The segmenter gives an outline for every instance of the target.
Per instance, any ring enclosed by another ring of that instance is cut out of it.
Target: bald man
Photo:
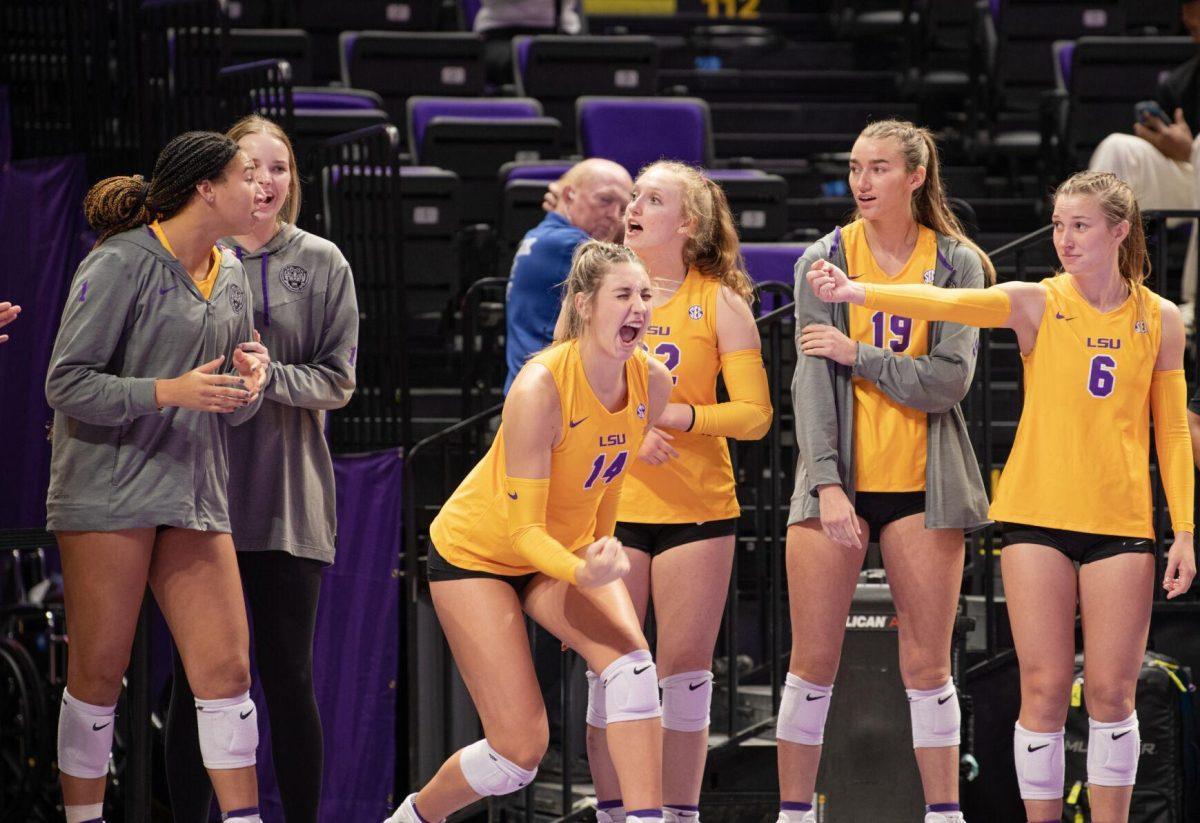
[[[551,343],[562,297],[561,287],[568,274],[573,253],[577,246],[589,239],[619,242],[623,232],[622,215],[631,198],[633,182],[624,167],[607,160],[593,157],[574,166],[555,183],[560,193],[555,207],[539,224],[525,235],[514,258],[506,297],[506,358],[508,373],[504,389],[505,393],[528,358]]]

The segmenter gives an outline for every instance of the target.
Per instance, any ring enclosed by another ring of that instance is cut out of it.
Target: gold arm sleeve
[[[927,285],[880,285],[866,284],[864,307],[872,309],[879,309],[910,318],[931,321],[948,321],[983,328],[1004,326],[1011,313],[1011,300],[1007,293],[998,288],[976,289],[944,288]]]
[[[1193,509],[1194,477],[1190,434],[1186,415],[1187,393],[1184,370],[1154,371],[1151,382],[1150,397],[1160,475],[1165,492],[1174,532],[1194,532],[1194,513]]]
[[[773,413],[767,378],[759,349],[743,349],[721,355],[721,368],[729,398],[729,402],[694,406],[695,422],[691,430],[705,435],[730,437],[740,440],[759,440],[770,429]]]
[[[575,571],[583,562],[549,534],[546,524],[546,513],[550,483],[549,479],[529,479],[506,477],[506,491],[508,499],[508,531],[513,549],[533,567],[549,576],[575,584]]]

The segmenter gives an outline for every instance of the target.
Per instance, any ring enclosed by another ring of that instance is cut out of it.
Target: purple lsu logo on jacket
[[[1086,346],[1089,348],[1116,350],[1121,348],[1121,340],[1118,338],[1094,338],[1088,337],[1086,340]]]
[[[612,434],[610,435],[601,435],[598,439],[598,445],[602,448],[612,446],[624,445],[626,442],[626,434]]]

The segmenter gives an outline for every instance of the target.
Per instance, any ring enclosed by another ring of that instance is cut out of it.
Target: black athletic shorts
[[[882,529],[890,523],[907,516],[924,512],[926,507],[926,492],[856,492],[854,506],[856,514],[867,522],[870,531],[869,538],[877,543]]]
[[[737,518],[696,523],[662,524],[623,522],[616,523],[614,537],[626,547],[643,551],[654,557],[674,547],[712,538],[734,536],[737,530]]]
[[[1013,523],[1004,523],[1001,548],[1016,544],[1033,544],[1047,546],[1058,550],[1074,562],[1084,564],[1126,553],[1155,553],[1155,543],[1151,539],[1088,533]]]
[[[536,573],[517,575],[503,575],[481,571],[465,569],[452,564],[443,557],[431,543],[427,561],[429,582],[449,581],[480,578],[498,580],[509,584],[514,590],[518,596],[522,595],[525,589],[534,577]]]

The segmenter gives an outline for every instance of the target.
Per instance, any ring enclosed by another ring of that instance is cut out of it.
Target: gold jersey
[[[1093,308],[1079,292],[1069,273],[1043,280],[1048,295],[1033,351],[1023,358],[1025,381],[1024,406],[1012,451],[1005,466],[989,513],[994,520],[1097,534],[1154,538],[1149,462],[1150,386],[1161,340],[1160,299],[1145,287],[1139,287],[1140,299],[1132,293],[1120,307],[1103,313]]]
[[[856,492],[910,492],[926,490],[927,418],[926,413],[895,401],[869,379],[853,377],[854,399],[853,439]],[[920,225],[912,254],[902,270],[891,277],[879,267],[868,245],[864,222],[860,219],[845,227],[842,233],[849,275],[864,284],[898,285],[932,283],[937,254],[936,233]],[[887,349],[897,356],[917,357],[928,353],[928,322],[855,305],[849,305],[849,337],[859,343]]]
[[[728,445],[725,437],[671,430],[671,445],[680,455],[657,466],[634,460],[624,487],[618,511],[618,521],[668,524],[730,519],[740,515]],[[692,268],[668,303],[653,308],[644,341],[649,353],[662,361],[671,373],[673,385],[670,402],[702,406],[717,404],[716,381],[722,364],[717,341],[716,318],[721,282]]]
[[[552,451],[546,526],[549,535],[573,553],[594,542],[598,508],[607,489],[632,463],[641,444],[648,413],[648,361],[640,350],[626,362],[627,405],[612,413],[598,399],[587,380],[575,340],[554,346],[530,359],[530,363],[543,365],[553,376],[562,409],[562,440]],[[504,575],[522,575],[538,570],[513,549],[509,534],[503,423],[491,448],[440,509],[430,528],[431,541],[446,561],[461,568]]]

